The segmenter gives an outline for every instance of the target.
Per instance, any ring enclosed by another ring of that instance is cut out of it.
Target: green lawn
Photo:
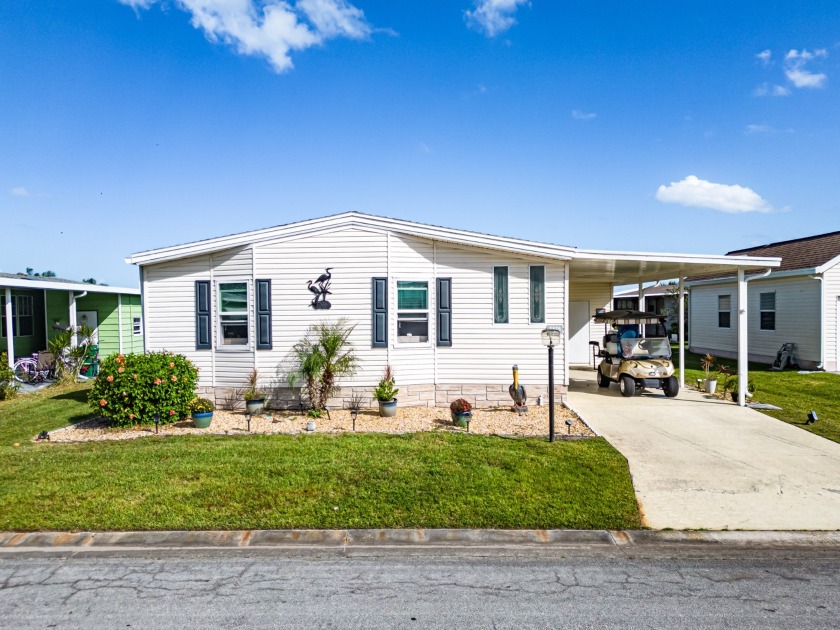
[[[772,404],[782,408],[782,411],[762,411],[773,417],[795,425],[836,442],[840,442],[840,375],[828,373],[799,374],[795,371],[774,372],[770,370],[770,366],[750,362],[749,367],[749,382],[755,386],[754,401]],[[705,378],[705,374],[700,365],[701,356],[686,352],[686,384],[694,384],[697,378]],[[809,410],[815,410],[819,418],[818,422],[808,425],[803,424]],[[735,360],[719,359],[718,362],[734,370],[738,368]],[[679,357],[675,346],[673,356],[677,366]]]
[[[508,439],[458,434],[426,433],[409,435],[185,436],[70,445],[29,442],[33,435],[89,416],[85,386],[43,392],[0,403],[0,530],[118,530],[281,528],[475,527],[494,528],[639,528],[640,519],[625,459],[601,438],[551,444],[539,439]]]

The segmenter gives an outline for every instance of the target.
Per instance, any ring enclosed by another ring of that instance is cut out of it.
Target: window
[[[508,267],[504,266],[498,266],[494,268],[494,323],[508,323],[509,319],[508,306]]]
[[[545,266],[530,266],[530,323],[545,323]]]
[[[614,298],[614,310],[637,310],[638,304],[638,298]]]
[[[767,292],[765,293],[760,293],[759,299],[760,321],[760,330],[775,331],[776,303],[776,292]]]
[[[142,323],[140,317],[133,317],[133,335],[137,336],[142,335]]]
[[[248,298],[247,283],[242,282],[222,283],[218,284],[219,298],[219,320],[221,335],[220,346],[242,346],[248,344]]]
[[[33,299],[31,295],[16,295],[12,297],[12,322],[14,330],[14,337],[25,337],[34,335],[33,306]],[[2,337],[6,336],[7,325],[5,305],[5,297],[0,302],[0,306],[2,306]]]
[[[731,295],[718,295],[718,328],[731,328]]]
[[[428,282],[420,281],[397,281],[397,334],[399,342],[414,343],[427,342],[429,325],[428,318]]]

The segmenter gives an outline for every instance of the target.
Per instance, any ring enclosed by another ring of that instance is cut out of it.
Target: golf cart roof
[[[651,312],[645,312],[633,310],[616,310],[597,314],[594,317],[595,323],[629,324],[653,324],[662,322],[665,319],[663,315]]]

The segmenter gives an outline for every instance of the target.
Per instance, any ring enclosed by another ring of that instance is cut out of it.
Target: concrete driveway
[[[597,387],[592,369],[571,369],[568,405],[627,458],[645,524],[651,528],[817,530],[840,529],[840,445],[755,411],[694,391],[682,390],[677,398],[668,399],[658,390],[631,398],[623,398],[614,384],[607,391]]]

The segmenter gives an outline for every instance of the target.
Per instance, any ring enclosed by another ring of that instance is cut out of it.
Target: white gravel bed
[[[381,418],[376,410],[360,410],[355,425],[356,432],[365,432],[398,434],[425,431],[467,432],[453,425],[448,408],[406,407],[399,409],[394,418]],[[470,433],[507,436],[547,436],[549,425],[549,406],[530,406],[528,413],[518,414],[506,408],[486,409],[474,409],[469,428]],[[83,422],[50,432],[50,442],[79,442],[133,439],[155,435],[155,426],[146,426],[123,429],[109,427],[106,418],[92,418]],[[190,419],[159,427],[159,436],[216,434],[239,435],[249,432],[244,412],[216,410],[210,428],[197,430]],[[250,432],[261,434],[293,434],[306,433],[307,415],[299,412],[283,411],[269,411],[251,418]],[[564,406],[556,405],[555,410],[555,430],[557,435],[594,436],[592,430]],[[338,434],[354,430],[350,411],[342,409],[330,411],[329,418],[326,413],[316,420],[316,433]],[[566,425],[566,420],[571,420],[571,426]]]

